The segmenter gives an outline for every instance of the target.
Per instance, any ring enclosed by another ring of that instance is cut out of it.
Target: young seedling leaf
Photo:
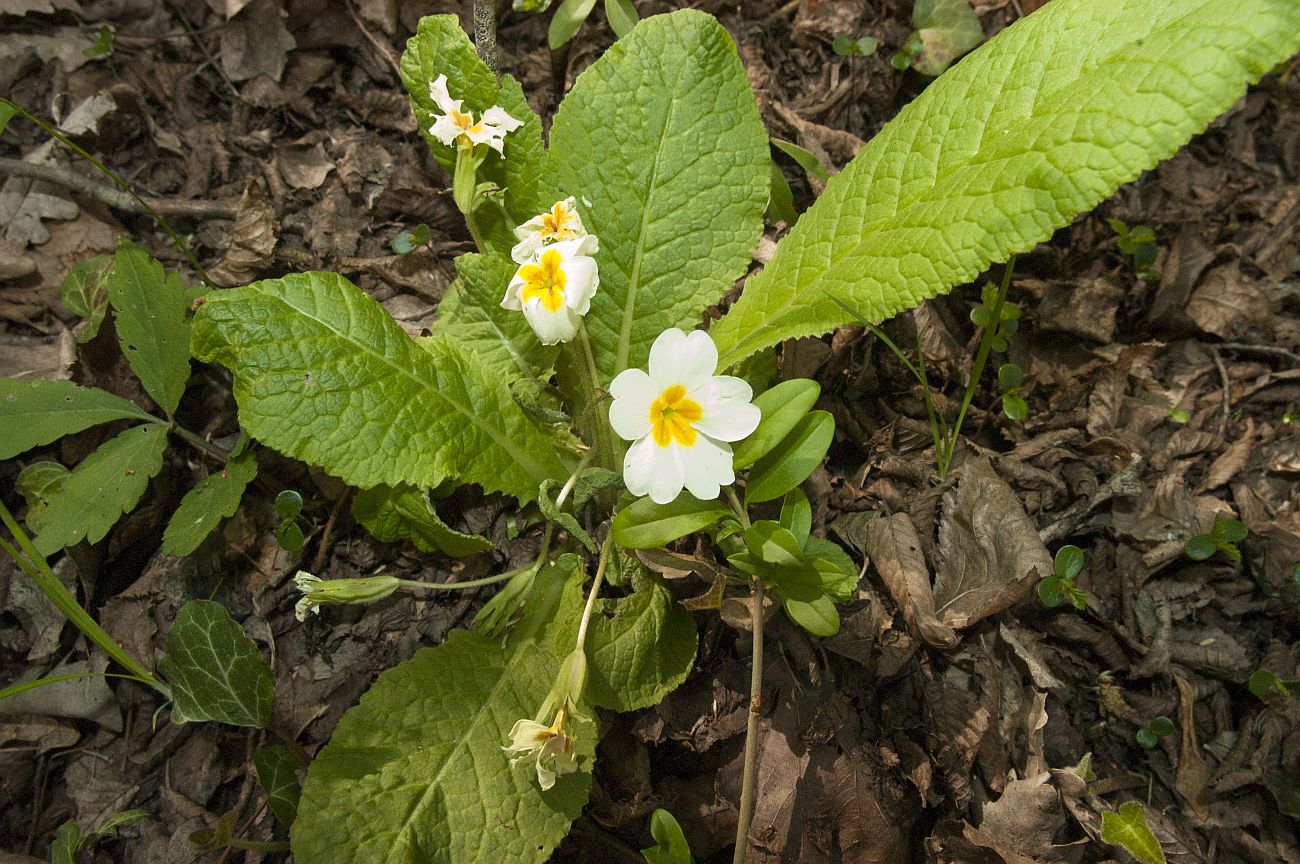
[[[806,149],[794,143],[780,138],[771,137],[771,144],[791,158],[811,176],[824,182],[828,180],[830,175],[828,170],[818,157]]]
[[[616,543],[624,548],[637,549],[649,549],[663,546],[681,537],[709,527],[729,514],[730,510],[718,500],[701,501],[684,491],[677,499],[666,505],[657,504],[647,497],[638,499],[617,513],[611,528]]]
[[[611,27],[619,38],[627,36],[639,21],[639,16],[630,0],[605,0],[605,13]]]
[[[1130,801],[1122,804],[1118,812],[1109,811],[1102,814],[1102,838],[1105,842],[1120,846],[1144,864],[1166,864],[1165,855],[1149,826],[1144,808],[1138,802]]]
[[[794,207],[792,192],[780,166],[773,160],[770,164],[770,177],[771,187],[770,196],[766,213],[769,219],[774,222],[783,221],[792,226],[797,220],[798,214]]]
[[[301,527],[295,519],[289,519],[284,521],[276,528],[275,537],[277,544],[287,552],[298,552],[305,544],[305,535]]]
[[[390,243],[393,252],[399,255],[404,255],[429,242],[430,234],[428,225],[421,223],[410,229],[397,234]]]
[[[1061,605],[1065,599],[1060,579],[1054,575],[1050,575],[1038,583],[1037,592],[1041,602],[1048,608],[1055,608]]]
[[[359,492],[352,502],[352,516],[377,539],[386,542],[410,541],[423,552],[441,551],[454,557],[463,557],[494,548],[492,542],[483,537],[458,531],[447,525],[438,515],[431,502],[427,491],[408,486],[391,487],[381,486]]]
[[[579,76],[556,114],[550,136],[548,175],[554,198],[580,194],[592,204],[580,210],[585,228],[599,237],[600,287],[585,318],[602,384],[628,367],[645,367],[652,342],[666,329],[695,327],[704,308],[720,299],[745,271],[762,230],[762,218],[769,194],[770,158],[766,134],[746,74],[731,37],[715,18],[692,9],[647,18]]]
[[[0,99],[0,134],[3,134],[9,121],[19,113],[17,106],[8,100],[4,99]]]
[[[1084,553],[1079,547],[1072,545],[1065,545],[1058,550],[1054,558],[1054,570],[1056,575],[1061,578],[1076,579],[1081,572],[1084,564]]]
[[[747,503],[759,503],[780,497],[803,482],[822,462],[834,437],[834,417],[826,411],[813,411],[804,416],[784,439],[755,463],[746,482],[745,495]]]
[[[1231,543],[1240,542],[1248,536],[1248,529],[1243,521],[1235,519],[1225,519],[1217,517],[1211,534],[1215,540]]]
[[[40,554],[48,556],[84,539],[92,543],[100,541],[121,516],[135,507],[146,490],[150,479],[161,470],[167,442],[167,427],[154,423],[131,427],[102,445],[78,465],[64,481],[58,493],[48,503],[40,519],[40,532],[33,540]]]
[[[122,351],[147,392],[169,417],[176,411],[190,374],[189,329],[185,288],[177,274],[166,275],[161,264],[144,250],[124,238],[120,241],[106,285],[109,300],[115,312],[115,326]]]
[[[1217,548],[1209,534],[1199,534],[1188,538],[1185,542],[1184,549],[1186,556],[1195,561],[1203,561],[1213,556]]]
[[[570,40],[595,7],[596,0],[564,0],[554,13],[548,31],[548,46],[554,52]]]
[[[286,746],[277,744],[264,747],[256,752],[253,757],[254,767],[260,783],[266,795],[268,805],[280,823],[287,828],[291,828],[296,818],[301,791],[297,773],[304,765],[303,758]]]
[[[69,381],[26,380],[2,378],[0,382],[0,460],[12,458],[34,447],[50,443],[66,435],[81,431],[92,426],[116,420],[158,421],[154,417],[130,401],[96,388],[80,387]]]
[[[237,510],[245,489],[256,478],[257,464],[253,451],[245,447],[232,454],[223,468],[213,473],[198,483],[184,496],[168,524],[163,537],[163,552],[178,557],[192,554],[223,519],[232,516]]]
[[[114,257],[110,255],[98,255],[78,262],[71,268],[61,284],[61,299],[65,307],[86,319],[76,336],[77,343],[87,343],[97,335],[108,307],[106,283],[114,263]]]
[[[809,379],[794,379],[779,383],[756,397],[753,403],[760,409],[761,419],[759,425],[752,434],[733,446],[733,465],[738,470],[749,467],[783,441],[814,405],[820,395],[820,384]]]
[[[694,864],[689,845],[680,826],[670,812],[658,807],[651,815],[650,826],[651,835],[655,842],[654,846],[641,850],[648,864]]]
[[[231,368],[241,423],[249,435],[291,456],[318,465],[359,488],[407,484],[432,488],[449,476],[531,501],[542,480],[567,474],[545,433],[534,425],[512,399],[506,382],[456,342],[435,336],[418,346],[377,302],[335,273],[306,273],[213,293],[195,316],[193,349],[197,358]]]
[[[274,509],[281,520],[289,520],[296,519],[300,514],[303,508],[304,502],[300,493],[291,489],[286,489],[278,493],[274,501]]]
[[[981,43],[984,36],[978,17],[968,0],[916,0],[913,9],[913,22],[921,44],[920,50],[911,58],[912,67],[927,75],[937,76],[944,72],[956,59]]]
[[[851,320],[832,297],[841,298],[874,323],[975,278],[990,265],[1031,247],[1177,149],[1241,96],[1246,85],[1300,49],[1300,5],[1290,0],[1251,0],[1227,5],[1220,0],[1174,0],[1156,10],[1145,0],[1056,0],[1004,30],[930,85],[859,152],[778,246],[775,256],[746,286],[742,297],[712,329],[724,370],[758,350],[788,338],[822,334]]]
[[[174,723],[215,721],[238,726],[265,727],[273,717],[275,683],[271,671],[263,660],[259,649],[221,604],[205,600],[191,600],[181,608],[166,638],[166,650],[159,663],[159,670],[171,687],[174,700],[171,715]]]

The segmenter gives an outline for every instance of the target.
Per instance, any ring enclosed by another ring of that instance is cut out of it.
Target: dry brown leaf
[[[866,548],[870,558],[885,583],[911,629],[929,644],[945,649],[953,647],[958,641],[958,635],[935,615],[933,591],[921,547],[921,541],[912,522],[906,514],[898,513],[878,518],[869,524],[866,533]]]
[[[1247,417],[1246,428],[1241,437],[1226,448],[1212,463],[1198,491],[1203,492],[1218,488],[1232,480],[1245,466],[1255,445],[1255,424],[1253,418]]]
[[[820,787],[811,818],[828,821],[834,848],[821,850],[829,859],[849,864],[890,864],[908,859],[911,821],[916,809],[916,800],[901,788],[879,764],[879,757],[872,758],[864,748],[837,754],[829,765],[826,752],[831,748],[820,748],[812,766]],[[800,861],[812,858],[804,854]]]
[[[1064,332],[1100,343],[1109,343],[1116,333],[1116,313],[1124,293],[1123,289],[1104,277],[1098,276],[1074,282],[1056,281],[1045,284],[1043,300],[1039,304],[1039,323],[1042,330]]]
[[[276,0],[253,0],[245,5],[227,3],[239,8],[220,33],[220,57],[222,68],[231,81],[243,81],[263,76],[279,81],[285,68],[288,54],[297,44],[283,22],[280,5]]]
[[[258,181],[250,179],[241,198],[229,245],[221,261],[208,272],[218,284],[229,286],[246,284],[264,273],[273,262],[277,225],[272,205],[265,195]]]
[[[1193,293],[1186,306],[1186,313],[1200,329],[1226,339],[1251,337],[1268,324],[1272,313],[1270,300],[1254,280],[1242,274],[1238,259],[1234,259],[1208,273]]]
[[[0,0],[0,15],[21,17],[31,13],[53,14],[62,11],[70,11],[79,16],[83,13],[76,0]]]
[[[315,189],[320,187],[328,176],[335,168],[334,162],[326,153],[323,145],[319,140],[310,145],[292,144],[281,145],[275,148],[276,164],[280,175],[289,186],[298,189]]]
[[[39,754],[56,749],[62,749],[72,746],[82,737],[71,723],[63,722],[50,718],[36,717],[28,717],[23,719],[0,722],[0,746],[6,752],[25,750],[32,750]]]
[[[50,238],[50,232],[42,223],[46,220],[75,220],[81,209],[67,197],[66,190],[52,184],[23,177],[8,177],[0,189],[0,226],[4,239],[22,246],[45,244]],[[50,141],[24,157],[24,161],[40,164],[53,163],[52,151],[54,142]]]
[[[985,806],[983,819],[978,830],[1001,847],[1035,857],[1046,857],[1052,854],[1053,838],[1066,821],[1058,791],[1050,782],[1051,775],[1047,770],[1029,777],[1008,779],[1001,798]]]
[[[1009,627],[1003,622],[999,627],[999,635],[1013,654],[1023,662],[1035,687],[1042,690],[1063,690],[1066,685],[1056,677],[1038,654],[1036,644],[1039,638],[1030,631]]]
[[[1195,688],[1176,672],[1173,677],[1179,691],[1179,715],[1180,747],[1175,784],[1175,788],[1201,820],[1205,820],[1209,814],[1208,769],[1197,742],[1195,726]]]
[[[1028,593],[1037,582],[1052,572],[1052,560],[1018,498],[994,472],[986,458],[968,464],[956,490],[945,495],[939,530],[939,547],[943,560],[934,589],[935,605],[945,625],[961,630],[1012,605]]]
[[[340,269],[358,271],[370,274],[396,286],[410,290],[429,300],[440,300],[452,280],[445,268],[445,263],[440,257],[425,249],[421,248],[406,254],[372,258],[343,257],[339,263]]]

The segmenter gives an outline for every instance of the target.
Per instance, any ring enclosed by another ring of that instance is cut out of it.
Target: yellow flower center
[[[521,300],[526,303],[539,297],[542,306],[552,313],[557,312],[562,307],[566,277],[561,265],[562,259],[561,254],[553,250],[546,250],[542,255],[539,264],[527,264],[520,268],[519,276],[525,283],[521,291]]]
[[[542,229],[540,233],[544,239],[565,240],[574,239],[575,235],[574,230],[568,227],[568,223],[572,221],[573,215],[565,206],[563,202],[557,202],[550,212],[542,215]]]
[[[472,115],[468,113],[461,112],[453,109],[450,113],[451,118],[456,125],[466,136],[470,134],[477,134],[482,131],[482,127],[481,123],[476,123]]]
[[[685,387],[678,383],[663,390],[659,397],[655,399],[650,408],[650,417],[653,439],[659,447],[667,447],[673,441],[684,447],[694,446],[698,434],[692,424],[702,419],[702,408],[698,403],[687,397]]]

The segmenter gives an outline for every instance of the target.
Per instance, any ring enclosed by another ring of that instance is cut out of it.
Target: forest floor
[[[1300,699],[1251,695],[1246,681],[1257,668],[1300,679],[1300,73],[1266,78],[1180,153],[1018,260],[1009,294],[1022,325],[977,392],[951,476],[939,479],[920,386],[874,336],[857,328],[782,346],[782,375],[816,377],[839,432],[827,463],[809,481],[816,528],[872,559],[838,636],[816,641],[778,616],[770,634],[754,862],[1025,862],[1125,860],[1125,852],[1096,840],[1100,812],[1140,800],[1169,862],[1300,862]],[[230,285],[308,268],[342,272],[374,296],[414,335],[425,331],[453,274],[452,257],[472,247],[449,186],[418,134],[395,65],[420,16],[469,4],[383,0],[6,0],[0,4],[0,93],[56,121],[176,223],[213,277]],[[348,516],[346,487],[318,471],[264,451],[263,479],[198,554],[177,560],[158,551],[162,529],[183,492],[210,467],[199,452],[176,446],[144,502],[103,541],[73,555],[97,617],[134,655],[154,661],[180,604],[193,596],[220,599],[274,660],[279,727],[314,751],[380,672],[467,623],[493,589],[439,600],[405,594],[297,622],[292,575],[300,566],[325,577],[386,571],[428,580],[472,579],[530,560],[539,539],[505,500],[460,492],[443,512],[457,526],[492,538],[499,549],[457,562],[374,540]],[[210,724],[154,724],[155,696],[128,682],[34,691],[0,709],[0,863],[44,861],[54,829],[70,818],[87,829],[131,806],[150,811],[95,859],[137,862],[285,860],[284,852],[197,853],[188,837],[232,812],[243,837],[283,840],[248,765],[266,733]],[[677,815],[699,860],[730,860],[747,704],[748,634],[702,615],[699,658],[689,680],[657,707],[608,719],[590,804],[554,861],[637,861],[656,805]],[[109,333],[79,345],[58,287],[71,265],[130,237],[185,273],[185,263],[149,218],[101,200],[102,175],[17,119],[0,139],[0,157],[50,165],[70,181],[39,184],[0,167],[0,374],[71,379],[140,397]],[[910,4],[885,0],[708,2],[689,4],[717,15],[736,39],[768,128],[837,168],[931,80],[888,64],[909,33]],[[1007,490],[1051,550],[1069,542],[1083,549],[1086,609],[1045,607],[1031,586],[974,585],[1018,602],[974,604],[957,630],[906,598],[954,543],[989,541],[979,488]],[[86,659],[84,646],[6,558],[0,561],[0,681]],[[952,411],[971,368],[982,279],[887,324],[898,345],[922,345],[942,410]],[[544,119],[567,84],[614,39],[599,9],[555,65],[545,43],[545,19],[501,8],[501,68],[515,75]],[[232,444],[238,426],[225,372],[197,365],[184,419],[201,434]],[[275,544],[272,496],[283,487],[303,491],[306,548],[292,555]],[[1184,540],[1210,530],[1217,516],[1245,522],[1240,558],[1188,559]],[[12,480],[25,461],[51,457],[72,465],[100,441],[93,430],[0,467],[5,503],[21,508]],[[1152,276],[1140,279],[1106,219],[1151,226],[1159,252]],[[1013,422],[1001,413],[994,371],[1006,359],[1022,366],[1028,418]],[[900,514],[920,541],[919,559],[866,527],[874,513]],[[1037,4],[976,0],[988,36]],[[781,155],[799,209],[808,206],[822,183]],[[432,229],[429,246],[393,256],[391,238],[421,221]],[[873,56],[837,56],[834,37],[869,35],[881,44]],[[1135,735],[1159,715],[1177,729],[1147,750]],[[86,56],[104,24],[115,32],[110,54]],[[1097,780],[1084,792],[1071,771],[1088,755]],[[688,4],[643,0],[642,16]],[[769,224],[759,259],[785,227]]]

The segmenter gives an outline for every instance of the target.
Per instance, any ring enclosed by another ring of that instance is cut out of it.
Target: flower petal
[[[521,264],[526,263],[535,255],[542,245],[542,239],[539,231],[525,232],[524,229],[528,224],[523,225],[516,229],[516,234],[521,241],[512,248],[511,256],[514,261]]]
[[[703,331],[697,330],[687,334],[675,327],[662,332],[652,345],[649,360],[649,375],[663,388],[679,383],[689,391],[704,383],[715,371],[718,360],[717,350],[710,336]]]
[[[676,447],[683,470],[685,486],[699,500],[715,500],[720,495],[720,487],[735,481],[732,450],[729,444],[715,440],[706,435],[699,435],[692,447]]]
[[[519,128],[523,125],[523,121],[515,118],[499,106],[492,106],[483,113],[482,118],[483,123],[500,129],[503,135]]]
[[[511,745],[502,749],[509,753],[523,753],[540,750],[553,736],[551,729],[547,726],[532,720],[520,719],[514,725],[510,733]]]
[[[539,297],[523,305],[523,314],[543,344],[551,345],[572,340],[576,334],[580,318],[566,306],[562,305],[554,312],[547,309]]]
[[[460,111],[462,101],[450,97],[447,86],[447,78],[446,74],[441,74],[430,84],[429,91],[432,99],[445,116],[453,111]]]
[[[584,315],[588,312],[592,296],[596,293],[599,282],[596,260],[583,254],[566,259],[562,265],[566,279],[564,301],[577,315]]]
[[[703,414],[702,418],[693,424],[698,431],[720,441],[739,441],[753,432],[761,419],[761,411],[752,404],[752,387],[742,379],[730,376],[713,376],[689,392],[690,397],[700,404]]]
[[[437,117],[435,122],[429,129],[430,134],[436,139],[445,145],[451,146],[455,144],[462,131],[452,118],[445,114]]]
[[[609,419],[614,432],[624,440],[635,441],[648,435],[651,429],[650,408],[659,392],[647,373],[639,369],[628,369],[620,373],[610,385],[610,391],[614,398],[609,409]]]
[[[519,292],[526,283],[520,276],[518,270],[515,275],[511,280],[500,304],[503,308],[517,311],[522,309],[522,305],[519,297]]]
[[[629,449],[624,461],[624,479],[628,489],[634,496],[649,495],[656,504],[668,504],[680,494],[684,485],[683,469],[675,447],[659,447],[648,434],[636,442]]]

